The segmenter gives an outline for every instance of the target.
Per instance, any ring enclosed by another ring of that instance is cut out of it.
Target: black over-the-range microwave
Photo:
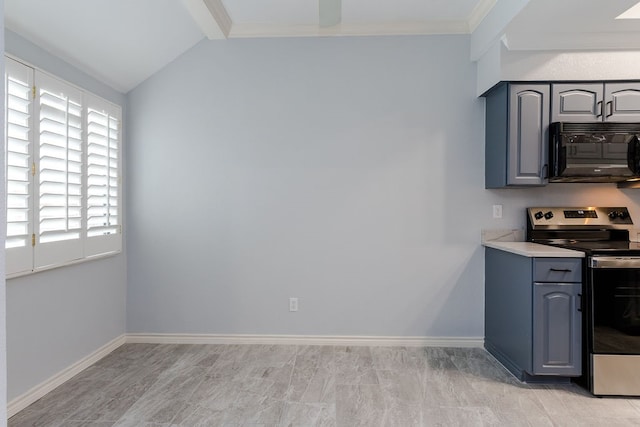
[[[549,126],[549,182],[620,182],[640,177],[640,123],[596,122],[592,123],[554,122]]]

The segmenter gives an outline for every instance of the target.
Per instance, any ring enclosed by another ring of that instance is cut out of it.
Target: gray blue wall
[[[483,148],[482,138],[483,102],[474,96],[474,66],[469,60],[469,38],[464,36],[439,37],[305,38],[249,40],[203,41],[129,94],[128,196],[128,332],[409,336],[482,336],[482,252],[477,243],[479,232],[462,208],[485,197],[481,189]],[[288,313],[288,297],[299,297],[300,312]]]
[[[191,333],[483,337],[483,250],[480,244],[481,228],[523,227],[525,206],[549,203],[624,203],[638,214],[636,193],[618,191],[613,185],[557,185],[535,190],[484,190],[483,100],[475,97],[475,65],[469,61],[469,36],[435,36],[427,37],[321,38],[203,41],[128,94],[128,184],[127,215],[128,270],[127,331],[134,333]],[[492,203],[504,204],[504,218],[496,221],[490,217]],[[300,312],[288,313],[288,297],[300,297]]]
[[[7,328],[8,400],[13,399],[78,361],[125,332],[126,262],[123,254],[117,256],[6,280]],[[36,66],[121,105],[125,104],[125,97],[49,54],[38,47],[7,30],[5,51],[27,61]]]

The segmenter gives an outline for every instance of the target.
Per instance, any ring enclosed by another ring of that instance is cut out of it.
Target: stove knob
[[[610,213],[609,211],[608,217],[612,220],[614,220],[619,217],[619,212],[615,211],[611,211]]]
[[[535,213],[534,216],[536,220],[540,220],[544,215],[542,211],[539,211]]]
[[[546,220],[550,220],[554,216],[552,212],[550,211],[549,211],[543,215]]]
[[[618,214],[618,218],[622,219],[626,219],[628,217],[628,213],[625,211],[619,211]]]

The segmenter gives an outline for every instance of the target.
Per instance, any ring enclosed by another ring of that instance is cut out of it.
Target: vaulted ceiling
[[[5,27],[120,91],[126,93],[204,38],[223,44],[227,38],[268,37],[404,35],[419,34],[471,34],[481,41],[476,43],[470,59],[477,59],[490,44],[500,40],[511,50],[640,49],[640,21],[614,19],[638,0],[308,0],[5,0]]]

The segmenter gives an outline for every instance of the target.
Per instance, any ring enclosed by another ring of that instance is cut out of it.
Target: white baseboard
[[[82,371],[95,363],[122,345],[126,343],[126,335],[121,335],[80,360],[19,396],[7,403],[7,414],[9,418],[22,410],[76,375]]]
[[[133,333],[127,335],[127,343],[181,344],[268,344],[291,345],[328,345],[351,346],[394,346],[417,347],[482,347],[484,343],[484,337],[419,337],[410,336],[406,337],[386,336],[335,336],[313,335],[255,335],[233,334],[151,334]]]
[[[362,336],[289,335],[254,335],[232,334],[144,334],[139,333],[122,335],[109,342],[89,355],[63,370],[9,402],[7,406],[7,416],[11,417],[104,357],[125,343],[182,344],[265,344],[288,345],[326,345],[349,346],[394,346],[417,347],[483,347],[484,341],[483,337],[428,337]]]

